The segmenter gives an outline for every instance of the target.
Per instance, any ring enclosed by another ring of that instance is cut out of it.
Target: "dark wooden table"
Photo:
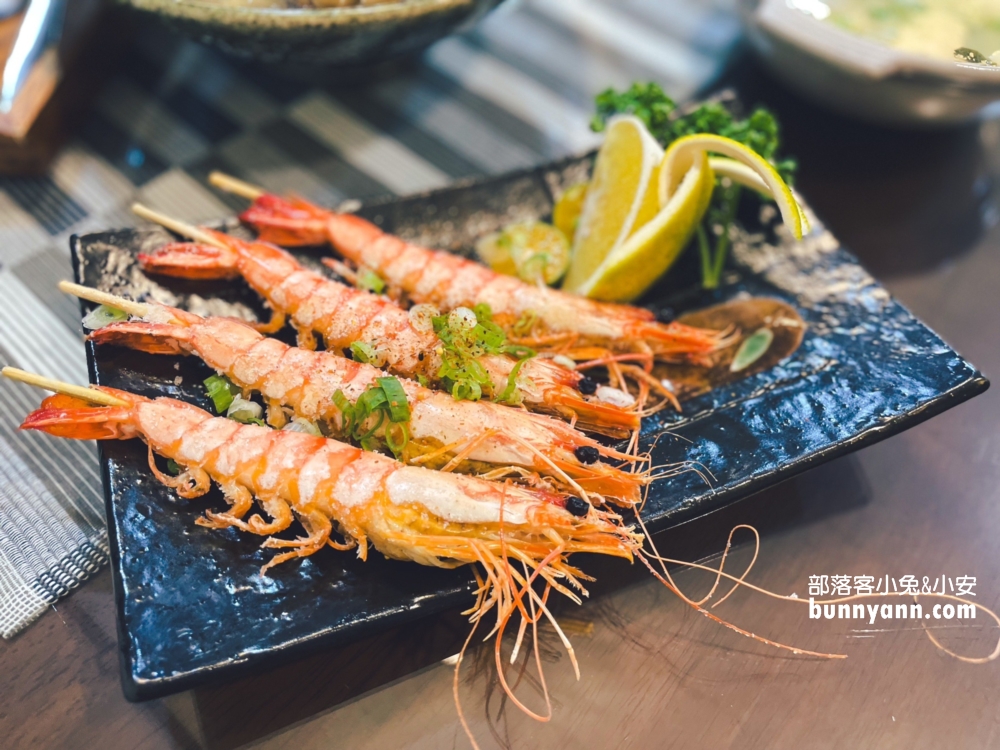
[[[754,632],[809,649],[847,653],[844,662],[796,657],[745,639],[697,614],[641,571],[612,565],[597,569],[601,582],[592,600],[568,614],[583,678],[576,682],[550,631],[542,634],[555,719],[542,725],[504,707],[489,678],[490,648],[472,652],[461,691],[466,714],[483,747],[546,748],[923,748],[1000,746],[1000,713],[996,696],[1000,664],[963,664],[935,650],[917,624],[808,619],[806,608],[741,590],[715,612]],[[232,748],[248,743],[267,748],[465,747],[452,700],[452,669],[439,661],[456,650],[467,626],[455,615],[398,631],[257,678],[138,705],[125,702],[120,689],[111,581],[105,570],[16,639],[0,644],[0,746],[7,748]],[[663,536],[659,549],[686,560],[718,553],[732,524],[752,523],[763,531],[762,554],[750,579],[776,592],[806,594],[810,574],[976,576],[979,602],[1000,609],[1000,394],[996,389],[914,429]],[[742,61],[733,76],[749,100],[765,100],[781,114],[789,151],[801,157],[800,187],[829,226],[903,302],[988,375],[1000,373],[1000,239],[994,181],[1000,173],[1000,122],[938,133],[895,133],[853,123],[802,103]],[[990,653],[999,633],[981,619],[970,629],[938,622],[942,642],[964,654]],[[691,593],[707,589],[706,574],[685,571],[678,579]],[[526,680],[518,692],[539,709],[540,697]],[[735,571],[750,558],[745,546],[732,557]]]

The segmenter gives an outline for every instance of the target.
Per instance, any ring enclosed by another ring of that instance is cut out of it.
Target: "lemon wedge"
[[[684,175],[693,153],[711,153],[732,159],[749,168],[766,187],[768,195],[776,202],[784,223],[798,240],[809,230],[809,222],[791,191],[771,164],[753,150],[730,138],[711,134],[695,134],[680,138],[671,143],[664,157],[659,176],[659,192],[661,204],[665,204]],[[729,177],[744,185],[747,172],[729,166]],[[748,186],[760,190],[753,183]],[[752,182],[757,182],[752,178],[748,178]]]
[[[649,213],[650,186],[655,184],[655,172],[663,157],[663,151],[641,120],[631,115],[613,117],[608,124],[606,138],[597,155],[592,178],[589,184],[575,231],[571,261],[562,287],[568,291],[586,294],[595,273],[613,250],[623,244],[637,227],[637,217]]]
[[[573,238],[576,231],[589,185],[589,183],[579,183],[567,189],[556,202],[553,209],[552,222],[556,227],[563,231],[568,238]]]
[[[699,222],[707,209],[713,193],[715,180],[707,155],[704,151],[688,151],[670,165],[670,169],[679,170],[682,165],[686,167],[678,181],[670,181],[671,191],[663,206],[654,216],[611,252],[580,288],[579,292],[589,297],[606,301],[629,302],[640,296],[666,271],[686,246]]]

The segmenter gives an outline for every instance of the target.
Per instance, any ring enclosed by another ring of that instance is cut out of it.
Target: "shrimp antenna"
[[[130,207],[134,214],[146,220],[164,227],[176,233],[200,243],[223,249],[228,249],[224,243],[205,230],[191,224],[181,221],[149,208],[140,203],[135,203]]]
[[[208,175],[208,180],[210,184],[219,189],[229,193],[235,194],[250,200],[255,200],[266,193],[265,189],[218,171],[213,171]]]
[[[52,379],[9,366],[1,369],[0,374],[7,378],[49,391],[82,399],[97,404],[114,407],[125,407],[130,406],[126,401],[91,387],[79,386]]]
[[[143,317],[150,314],[154,306],[146,303],[137,302],[89,287],[64,280],[58,283],[59,290],[69,295],[95,303],[115,308],[137,317]]]

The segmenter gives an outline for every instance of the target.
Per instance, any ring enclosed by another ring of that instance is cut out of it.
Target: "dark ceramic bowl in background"
[[[179,32],[240,58],[268,63],[334,67],[373,64],[415,52],[452,32],[462,24],[474,21],[503,0],[410,0],[344,7],[285,9],[220,4],[204,0],[117,0],[120,4],[128,6],[147,16],[155,16]]]

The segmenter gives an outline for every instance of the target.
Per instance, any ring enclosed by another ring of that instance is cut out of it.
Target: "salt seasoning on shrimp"
[[[219,529],[231,527],[266,537],[262,547],[281,551],[262,567],[261,573],[291,559],[310,556],[328,545],[341,550],[356,548],[360,559],[366,559],[369,545],[390,558],[446,569],[477,563],[484,569],[474,607],[466,612],[476,626],[490,610],[496,610],[497,668],[504,673],[498,641],[512,616],[519,613],[527,625],[544,616],[560,636],[579,679],[579,671],[571,645],[548,608],[548,595],[552,589],[579,603],[586,592],[582,582],[590,579],[567,561],[573,552],[588,552],[633,560],[643,539],[614,514],[567,495],[400,464],[393,459],[305,433],[281,431],[211,415],[198,407],[170,398],[151,399],[107,387],[81,388],[5,368],[3,375],[61,392],[44,400],[40,408],[28,415],[20,427],[71,439],[141,439],[148,444],[150,469],[157,479],[186,498],[200,497],[217,482],[231,507],[223,512],[207,512],[198,525]],[[175,461],[183,471],[174,478],[156,468],[155,454]],[[290,540],[273,536],[287,529],[295,518],[304,526],[308,536]],[[270,520],[251,512],[255,498]],[[544,586],[541,594],[532,587],[536,581]],[[508,694],[520,705],[505,682]]]
[[[345,438],[354,432],[391,449],[403,462],[497,478],[521,474],[521,469],[544,476],[564,489],[576,489],[631,506],[637,502],[648,475],[615,468],[597,459],[631,460],[566,424],[546,416],[485,401],[457,400],[406,379],[386,378],[386,373],[371,365],[322,352],[299,349],[264,336],[248,324],[233,318],[208,318],[160,304],[134,302],[64,281],[59,288],[65,292],[136,315],[132,320],[111,323],[92,332],[88,338],[98,344],[117,344],[156,354],[194,354],[228,378],[248,396],[251,391],[260,392],[268,406],[268,424],[279,428],[287,425],[286,406],[294,416],[310,423],[322,423],[332,437]],[[369,397],[365,395],[389,385],[402,393],[406,407],[405,421],[393,423],[382,411],[366,416],[360,424],[350,425],[352,406]]]
[[[282,326],[287,315],[300,334],[300,346],[314,347],[314,331],[321,334],[329,351],[349,351],[397,375],[448,387],[456,396],[478,396],[472,391],[486,387],[498,401],[519,402],[531,410],[558,415],[586,429],[614,437],[625,437],[639,428],[639,403],[626,407],[593,396],[599,385],[579,372],[561,366],[549,359],[524,356],[517,360],[500,352],[493,353],[488,343],[468,343],[469,333],[476,330],[477,313],[464,307],[451,312],[447,321],[447,332],[436,333],[431,320],[406,312],[391,300],[341,284],[303,267],[287,251],[263,242],[247,242],[216,231],[184,225],[141,206],[132,207],[138,215],[198,239],[198,243],[171,243],[150,253],[140,255],[140,263],[146,272],[192,279],[215,279],[242,276],[276,311],[271,324],[261,330],[274,331]]]
[[[599,302],[497,273],[479,263],[452,253],[427,249],[386,233],[360,216],[324,209],[299,198],[280,198],[216,173],[211,181],[218,186],[255,199],[253,204],[240,218],[258,231],[262,240],[285,246],[328,244],[349,261],[377,272],[390,286],[402,290],[413,302],[434,304],[444,310],[488,304],[499,322],[512,333],[515,326],[530,328],[553,341],[571,342],[576,346],[600,347],[616,352],[646,352],[659,361],[695,361],[718,348],[724,338],[720,332],[680,324],[658,322],[650,311],[634,306]]]

